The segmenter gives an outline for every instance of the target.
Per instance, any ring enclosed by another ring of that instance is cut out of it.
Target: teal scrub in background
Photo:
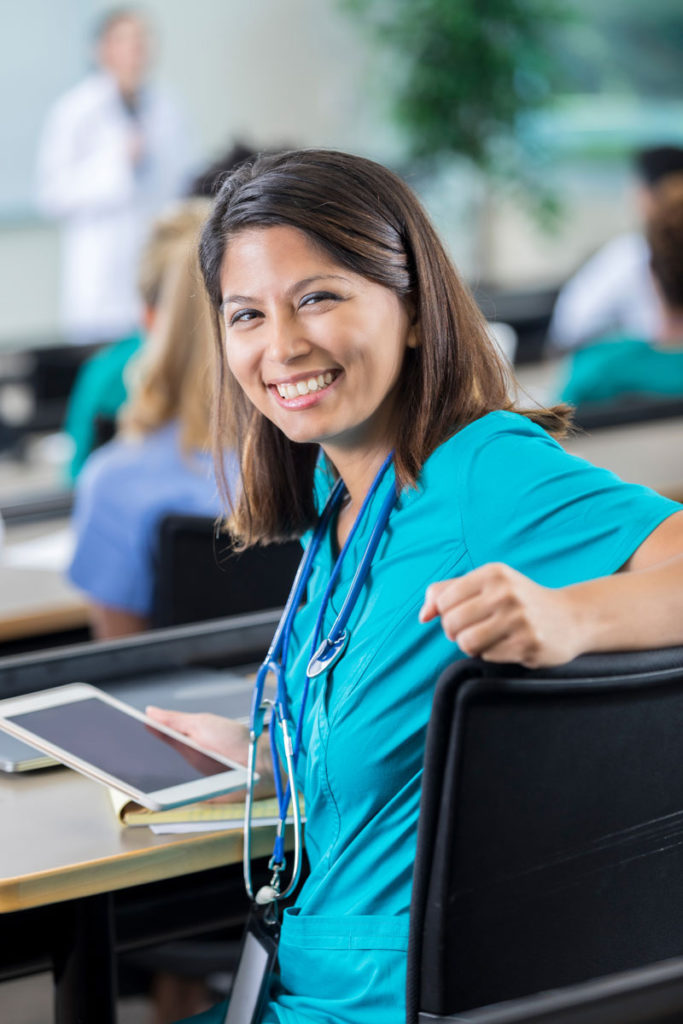
[[[68,470],[69,481],[74,482],[85,461],[95,446],[97,417],[113,421],[128,396],[124,371],[129,361],[139,350],[143,343],[143,336],[137,333],[102,349],[85,362],[78,373],[69,400],[64,428],[65,432],[70,435],[74,443],[74,451]]]
[[[462,654],[444,635],[438,620],[423,625],[417,620],[427,584],[466,573],[488,562],[505,562],[544,586],[559,587],[616,572],[658,524],[681,506],[568,454],[538,426],[516,413],[494,412],[470,424],[444,443],[426,462],[417,487],[401,494],[376,552],[366,586],[351,616],[347,652],[327,675],[311,679],[298,772],[307,810],[306,845],[311,870],[293,909],[285,910],[279,956],[280,967],[263,1020],[266,1024],[397,1024],[405,1019],[405,987],[408,922],[425,738],[435,684],[443,669]],[[321,546],[308,589],[308,602],[296,616],[287,674],[291,713],[296,721],[315,617],[335,559],[335,541],[332,535]],[[388,487],[395,483],[391,469],[374,497],[349,551],[326,613],[325,631],[338,613]],[[222,1022],[225,1003],[195,1021]]]
[[[609,401],[624,395],[683,397],[683,347],[657,347],[645,340],[625,337],[608,338],[579,350],[567,360],[563,370],[565,380],[559,395],[560,400],[575,404]]]

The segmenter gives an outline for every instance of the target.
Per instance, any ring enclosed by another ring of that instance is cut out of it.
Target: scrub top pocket
[[[285,910],[279,954],[280,976],[273,989],[273,999],[264,1016],[264,1024],[288,1024],[295,1021],[335,1024],[394,1024],[405,1016],[404,1000],[409,921],[407,916],[325,916],[300,914],[298,907]]]

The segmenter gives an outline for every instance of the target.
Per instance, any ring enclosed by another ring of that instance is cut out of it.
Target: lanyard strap
[[[279,819],[273,852],[269,865],[274,874],[270,886],[263,887],[256,896],[257,903],[285,898],[295,889],[299,876],[301,826],[295,772],[301,747],[304,717],[310,679],[328,671],[343,653],[348,639],[346,626],[365,582],[375,553],[397,499],[396,487],[392,486],[385,497],[364,553],[354,575],[341,609],[325,639],[318,643],[328,603],[339,576],[343,562],[367,510],[393,458],[393,451],[383,462],[365,498],[334,566],[324,593],[316,620],[294,738],[290,733],[285,677],[289,644],[294,620],[312,571],[314,560],[345,490],[342,479],[338,480],[330,495],[302,559],[271,645],[257,674],[252,701],[250,720],[249,776],[245,814],[245,843],[244,876],[248,895],[252,897],[250,858],[250,834],[253,779],[257,741],[262,731],[266,706],[263,702],[264,682],[271,671],[276,677],[277,691],[270,722],[269,736],[279,810]],[[284,893],[280,893],[279,874],[285,864],[284,837],[287,812],[292,796],[295,831],[295,860],[291,881]],[[277,723],[282,731],[288,781],[283,793],[276,739]]]
[[[328,604],[337,581],[346,555],[352,544],[357,531],[393,457],[392,451],[383,462],[367,494],[334,566],[321,601],[313,632],[311,649],[302,691],[301,702],[291,753],[293,768],[295,772],[301,747],[304,717],[311,679],[329,670],[343,653],[349,638],[345,628],[366,580],[372,560],[397,498],[396,488],[392,486],[385,497],[364,553],[357,568],[341,609],[325,639],[319,645],[319,638]],[[286,698],[281,701],[278,693],[277,705],[271,718],[269,734],[276,792],[280,813],[280,821],[274,845],[272,860],[273,864],[284,864],[284,841],[285,823],[293,788],[293,779],[288,770],[288,783],[283,793],[276,739],[276,716],[281,726],[287,715]],[[282,662],[278,676],[278,685],[284,692],[286,662]],[[285,634],[288,643],[291,624]],[[286,740],[287,729],[282,729]]]
[[[342,497],[344,489],[343,482],[340,478],[335,485],[324,508],[313,535],[302,557],[274,636],[264,660],[259,668],[252,696],[250,715],[250,733],[255,733],[255,740],[261,734],[263,722],[263,694],[266,678],[271,671],[276,675],[278,690],[278,698],[286,705],[286,691],[282,679],[287,659],[289,641],[294,617],[302,600],[312,569],[312,565],[333,514]]]

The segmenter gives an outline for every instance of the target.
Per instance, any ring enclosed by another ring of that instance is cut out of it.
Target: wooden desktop
[[[0,978],[51,966],[55,981],[55,1024],[73,1024],[84,1020],[112,1024],[115,1019],[114,953],[123,946],[137,946],[244,919],[246,905],[241,882],[242,831],[156,836],[147,828],[127,828],[118,823],[106,788],[62,767],[23,775],[0,776],[0,811],[4,837],[0,854],[0,936],[3,952]],[[189,887],[201,895],[201,881],[205,876],[215,888],[215,874],[209,869],[220,869],[227,894],[224,907],[213,896],[206,907],[198,896],[182,900]],[[157,902],[158,916],[151,909],[150,884],[176,878],[173,890]],[[272,843],[272,830],[263,828],[254,834],[254,857],[266,856]],[[115,893],[125,896],[125,934],[118,933]],[[188,919],[188,902],[193,906]]]

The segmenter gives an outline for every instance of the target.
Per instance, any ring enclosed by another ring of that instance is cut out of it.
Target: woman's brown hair
[[[211,207],[209,201],[192,199],[179,203],[155,224],[141,263],[140,290],[144,301],[154,312],[153,325],[140,356],[131,369],[131,396],[119,415],[120,434],[128,437],[145,435],[174,420],[178,420],[180,448],[187,454],[194,450],[207,450],[211,445],[211,388],[210,378],[213,335],[211,311],[199,269],[197,245],[201,228]]]
[[[199,258],[214,313],[218,347],[214,442],[219,479],[227,429],[234,423],[237,433],[243,487],[228,525],[245,545],[299,535],[316,521],[313,480],[319,446],[293,443],[253,406],[240,389],[227,367],[220,310],[222,300],[220,274],[226,250],[234,236],[246,228],[286,225],[302,231],[340,266],[392,290],[412,308],[419,337],[419,347],[407,349],[396,400],[401,411],[394,461],[398,486],[414,485],[426,458],[455,431],[493,410],[517,408],[509,396],[511,379],[507,365],[489,336],[486,323],[468,289],[459,278],[423,208],[406,183],[386,168],[367,159],[334,151],[304,150],[266,156],[241,166],[224,181],[202,235]],[[558,434],[566,429],[568,418],[565,407],[518,411]]]
[[[652,272],[658,283],[663,297],[667,305],[674,310],[683,310],[683,174],[676,174],[663,179],[653,194],[652,203],[646,226],[646,234],[650,248]]]

